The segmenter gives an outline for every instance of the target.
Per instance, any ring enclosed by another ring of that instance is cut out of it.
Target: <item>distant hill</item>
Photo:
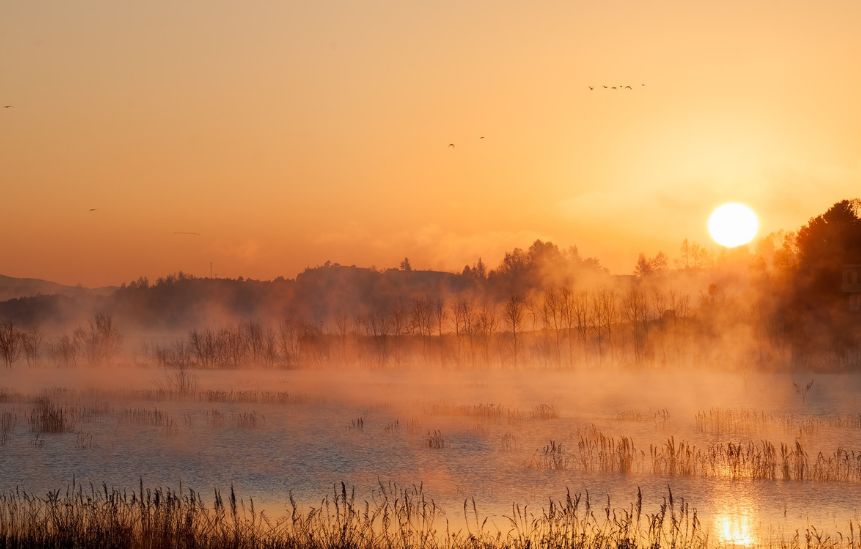
[[[79,286],[70,286],[44,280],[31,278],[20,278],[0,275],[0,301],[40,295],[83,296],[88,295],[106,295],[111,293],[117,288],[113,287],[107,287],[91,289]]]

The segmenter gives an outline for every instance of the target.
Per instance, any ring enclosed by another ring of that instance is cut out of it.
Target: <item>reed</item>
[[[425,442],[427,447],[433,449],[442,449],[446,447],[446,442],[442,435],[441,430],[435,430],[427,433],[427,437]]]
[[[7,411],[0,413],[0,446],[5,445],[7,442],[10,434],[13,433],[16,426],[18,417],[16,413]]]
[[[778,430],[803,436],[811,436],[826,428],[847,429],[861,429],[861,414],[810,415],[747,409],[730,409],[715,408],[707,410],[699,410],[694,417],[696,431],[717,436],[733,435],[750,435],[759,434],[769,430]]]
[[[164,434],[169,435],[173,435],[178,432],[178,428],[174,419],[168,414],[156,408],[152,409],[140,408],[129,408],[120,412],[118,416],[118,420],[120,424],[132,425],[139,427],[156,427]]]
[[[239,412],[234,417],[234,423],[237,428],[246,429],[255,429],[263,425],[265,421],[265,417],[255,411],[249,411],[247,412]]]
[[[303,510],[291,496],[287,516],[272,518],[255,508],[254,501],[240,499],[232,488],[226,495],[216,490],[210,503],[194,490],[146,489],[142,486],[131,492],[73,485],[64,492],[54,491],[39,497],[20,490],[0,495],[0,547],[108,547],[253,548],[417,548],[588,547],[599,549],[649,547],[706,547],[709,542],[696,513],[687,502],[675,500],[670,492],[662,500],[654,513],[645,513],[641,495],[628,506],[597,505],[588,495],[566,493],[562,499],[550,501],[536,512],[515,504],[501,529],[491,526],[479,512],[474,499],[463,502],[463,528],[453,530],[444,511],[418,485],[405,488],[383,482],[363,502],[341,482],[317,505]]]
[[[31,411],[29,418],[30,427],[32,432],[41,434],[46,433],[55,434],[64,433],[71,429],[71,422],[65,409],[56,405],[48,397],[37,399],[35,407]]]

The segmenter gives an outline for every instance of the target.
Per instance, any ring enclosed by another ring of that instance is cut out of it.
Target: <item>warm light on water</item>
[[[717,540],[721,545],[740,546],[750,547],[756,544],[756,540],[753,534],[753,522],[749,513],[745,512],[735,513],[720,514],[715,517],[715,528],[717,536]]]

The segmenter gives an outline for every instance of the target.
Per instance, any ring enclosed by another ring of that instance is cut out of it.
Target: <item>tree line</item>
[[[162,364],[214,368],[238,367],[247,364],[289,367],[312,364],[358,363],[383,366],[430,362],[454,366],[537,364],[550,367],[611,364],[707,364],[713,362],[766,365],[799,363],[859,368],[859,312],[851,309],[841,279],[846,269],[861,265],[861,221],[857,199],[838,202],[794,233],[775,233],[746,248],[716,253],[685,239],[675,259],[661,252],[651,257],[641,253],[629,275],[613,276],[594,258],[582,257],[576,248],[562,249],[549,242],[537,241],[528,248],[511,250],[492,270],[480,259],[456,273],[416,270],[406,257],[397,269],[381,270],[329,263],[303,271],[294,279],[257,280],[200,278],[180,273],[151,282],[141,278],[95,303],[96,314],[70,331],[42,330],[43,323],[5,321],[0,327],[0,352],[7,367],[18,361],[34,364],[44,355],[63,365],[107,363],[119,355],[121,343],[117,323],[130,333],[168,332],[175,335],[149,338],[145,355]],[[15,310],[26,310],[28,301],[16,300]]]

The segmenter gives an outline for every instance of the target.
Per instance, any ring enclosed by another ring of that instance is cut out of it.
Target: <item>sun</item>
[[[734,248],[751,242],[758,232],[759,226],[759,220],[754,210],[745,204],[730,201],[715,208],[709,217],[707,223],[708,231],[713,240],[720,245],[729,248]]]

